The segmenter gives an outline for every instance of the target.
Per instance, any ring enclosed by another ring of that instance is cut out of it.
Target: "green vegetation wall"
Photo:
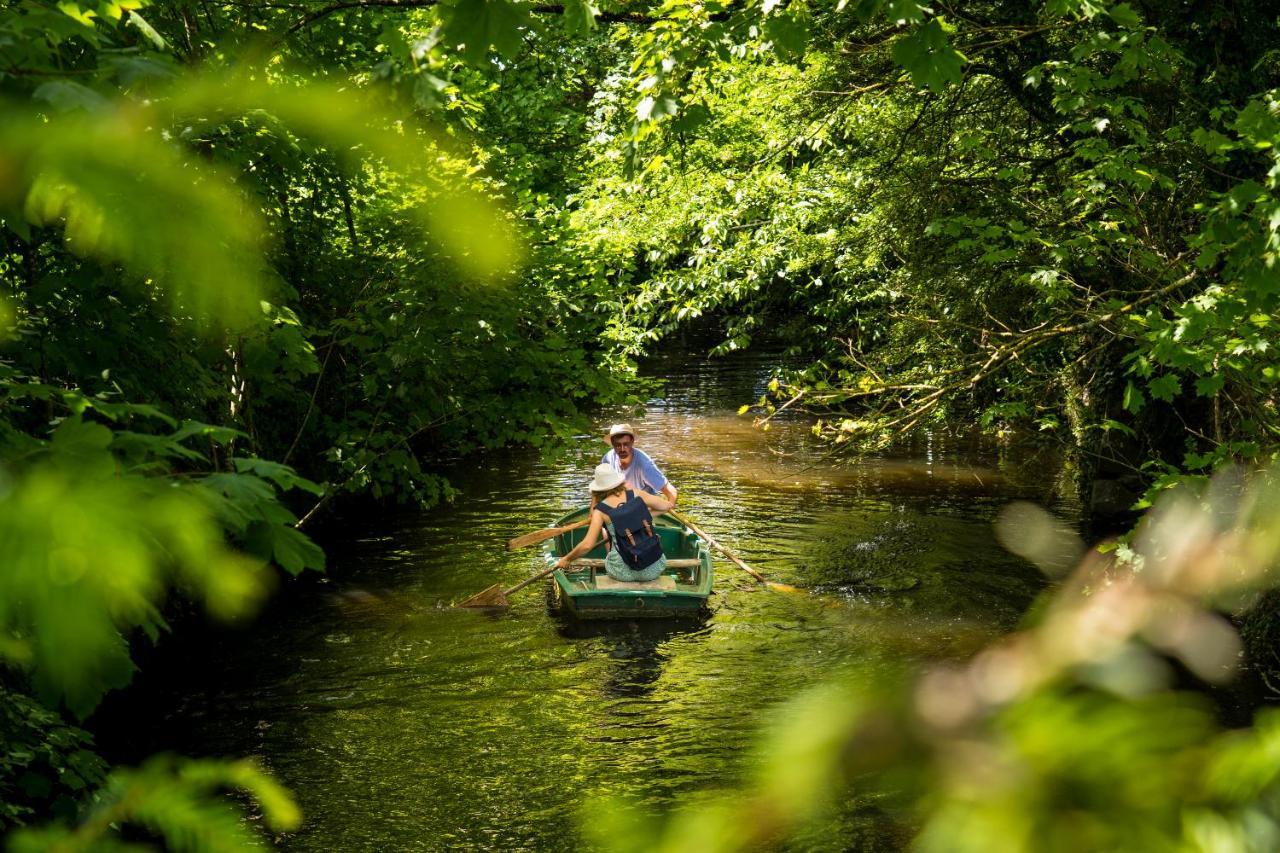
[[[1089,451],[1088,462],[1163,488],[1231,460],[1266,458],[1276,447],[1276,309],[1275,88],[1280,82],[1276,13],[1268,4],[1100,4],[1091,2],[920,4],[773,4],[742,12],[692,5],[669,27],[627,28],[617,36],[634,57],[630,72],[609,79],[594,103],[592,164],[573,204],[573,239],[608,263],[634,292],[621,342],[635,349],[702,314],[723,318],[723,350],[747,346],[768,330],[804,357],[807,367],[784,375],[760,414],[787,400],[820,416],[816,431],[834,442],[865,448],[924,428],[1034,431]]]

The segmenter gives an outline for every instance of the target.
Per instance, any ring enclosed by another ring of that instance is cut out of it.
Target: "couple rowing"
[[[557,561],[557,568],[565,569],[577,558],[594,548],[603,529],[607,536],[605,570],[610,577],[620,581],[641,582],[655,580],[668,565],[653,527],[653,515],[671,510],[675,505],[679,492],[645,453],[635,447],[635,431],[627,424],[614,424],[606,436],[613,449],[604,456],[588,487],[591,494],[590,523],[586,534],[579,544]]]

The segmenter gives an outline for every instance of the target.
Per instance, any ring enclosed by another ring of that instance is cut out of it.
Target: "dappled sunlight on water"
[[[256,755],[296,792],[306,814],[305,827],[281,845],[300,850],[579,848],[572,816],[607,796],[622,796],[657,808],[692,801],[751,772],[753,735],[800,689],[854,667],[873,676],[915,661],[968,656],[992,635],[1010,629],[1045,582],[1033,567],[999,548],[990,522],[1011,498],[1045,498],[1044,462],[1028,469],[1016,451],[941,440],[849,464],[830,458],[800,420],[777,419],[765,433],[734,413],[768,382],[769,359],[744,356],[665,370],[672,383],[644,414],[609,412],[599,422],[627,418],[639,428],[637,446],[649,452],[681,489],[680,509],[770,578],[804,588],[800,594],[769,592],[721,558],[709,617],[691,622],[574,624],[554,614],[542,584],[516,594],[507,613],[477,613],[448,606],[494,582],[512,585],[543,566],[535,548],[507,553],[505,540],[551,522],[586,497],[584,487],[606,446],[599,435],[582,436],[571,458],[546,462],[527,450],[475,460],[453,477],[463,496],[452,506],[329,528],[330,575],[289,589],[254,626],[211,642],[178,638],[131,696],[128,750]],[[901,834],[870,803],[852,802],[812,844],[833,849]]]

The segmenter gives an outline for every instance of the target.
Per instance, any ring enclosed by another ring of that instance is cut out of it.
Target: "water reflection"
[[[687,619],[606,620],[588,621],[565,620],[559,627],[560,636],[574,640],[595,640],[594,645],[609,663],[600,687],[603,699],[644,698],[652,692],[669,657],[664,647],[677,636],[696,637],[709,631],[706,618]]]
[[[934,495],[947,489],[959,495],[1002,493],[1010,486],[1002,472],[986,465],[941,461],[934,450],[924,459],[872,457],[849,461],[816,442],[806,421],[774,421],[766,433],[754,425],[750,418],[724,413],[717,414],[656,412],[637,422],[643,436],[636,444],[673,466],[713,474],[733,488],[747,486],[786,490],[872,494],[885,491]]]

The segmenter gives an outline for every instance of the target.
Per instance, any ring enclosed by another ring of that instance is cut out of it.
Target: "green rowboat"
[[[666,515],[655,518],[655,530],[660,537],[669,566],[662,576],[653,581],[642,583],[619,582],[608,576],[603,569],[605,549],[602,541],[567,570],[556,570],[553,574],[561,611],[580,619],[692,617],[702,615],[706,610],[713,583],[713,565],[707,544],[688,528]],[[585,538],[587,527],[582,527],[553,537],[544,552],[545,558],[550,565]],[[565,526],[584,519],[590,510],[584,507],[562,517],[553,526]]]

